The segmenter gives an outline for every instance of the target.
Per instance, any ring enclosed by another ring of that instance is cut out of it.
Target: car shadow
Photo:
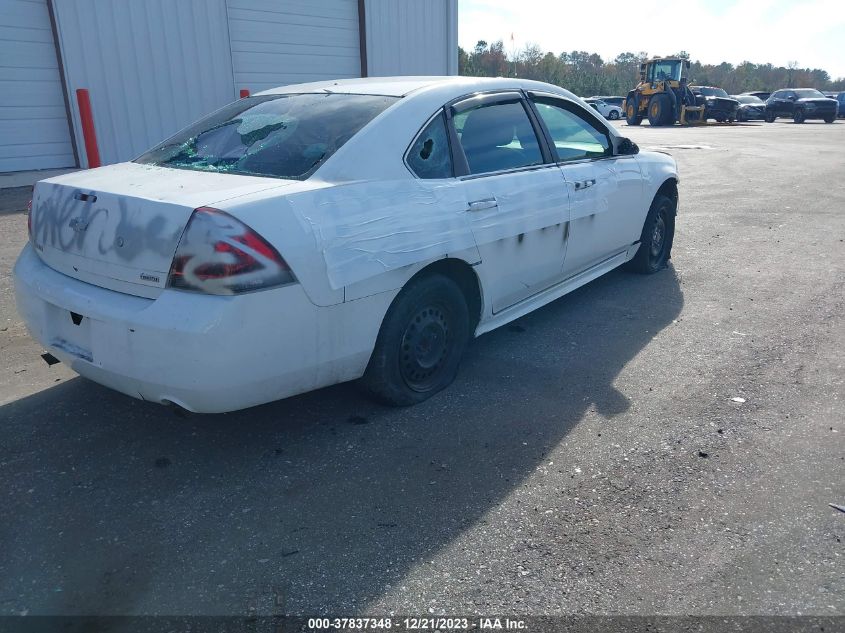
[[[0,420],[5,436],[0,463],[5,506],[0,529],[0,601],[6,614],[25,608],[32,614],[212,614],[356,612],[401,583],[410,570],[425,563],[508,498],[590,409],[604,418],[612,435],[614,419],[644,394],[624,394],[613,385],[619,372],[681,312],[683,297],[676,271],[671,267],[651,277],[616,271],[563,298],[473,342],[455,385],[423,404],[407,409],[384,408],[361,397],[353,385],[341,385],[233,414],[179,417],[163,407],[131,399],[79,378],[0,407]]]

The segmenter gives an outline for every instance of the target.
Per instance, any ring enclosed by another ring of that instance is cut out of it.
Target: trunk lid
[[[165,286],[172,261],[182,233],[194,209],[263,190],[289,185],[295,182],[268,178],[176,169],[129,163],[122,163],[97,169],[77,172],[39,182],[34,188],[32,210],[32,241],[37,253],[47,265],[71,277],[106,288],[143,297],[155,298]]]

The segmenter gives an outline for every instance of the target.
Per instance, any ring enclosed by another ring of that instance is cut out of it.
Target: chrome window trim
[[[469,174],[457,177],[459,181],[475,180],[481,178],[491,177],[522,172],[536,171],[547,168],[558,167],[558,163],[540,163],[538,164],[525,166],[514,168],[476,174]]]

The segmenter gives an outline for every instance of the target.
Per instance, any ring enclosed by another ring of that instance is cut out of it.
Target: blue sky
[[[802,67],[824,68],[835,78],[845,76],[845,0],[686,0],[674,3],[658,0],[587,2],[564,0],[459,0],[459,43],[466,49],[472,48],[480,38],[491,42],[501,38],[510,52],[512,32],[516,49],[532,42],[551,52],[582,50],[598,53],[607,61],[621,52],[646,50],[650,54],[672,54],[685,49],[695,59],[707,63],[729,62],[736,64],[745,61],[785,65],[794,60]]]

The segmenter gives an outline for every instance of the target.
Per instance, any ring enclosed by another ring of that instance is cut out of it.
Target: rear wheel
[[[825,123],[832,123],[835,121],[836,117],[835,115],[829,115],[824,118]]]
[[[765,115],[765,120],[767,123],[771,123],[775,121],[775,116],[773,112],[771,112],[767,111]]]
[[[383,322],[369,363],[361,383],[368,393],[383,403],[396,406],[406,406],[422,402],[450,384],[456,376],[460,362],[469,340],[470,324],[467,303],[458,285],[446,276],[434,274],[413,281],[402,290],[391,305]]]
[[[659,193],[655,198],[650,208],[644,224],[637,253],[626,265],[629,270],[643,274],[652,274],[664,268],[670,258],[674,236],[676,203],[673,199]]]
[[[609,120],[617,120],[619,119],[619,115],[617,111],[615,110],[611,110],[608,116]]]
[[[668,95],[660,93],[653,96],[649,102],[648,113],[648,117],[650,125],[655,126],[671,125],[674,121],[674,115]]]
[[[794,113],[793,118],[794,123],[799,124],[804,123],[805,119],[805,112],[801,109],[796,109]]]
[[[632,102],[626,103],[626,120],[627,124],[632,126],[636,126],[640,125],[642,121],[642,117],[637,110],[636,105]]]

